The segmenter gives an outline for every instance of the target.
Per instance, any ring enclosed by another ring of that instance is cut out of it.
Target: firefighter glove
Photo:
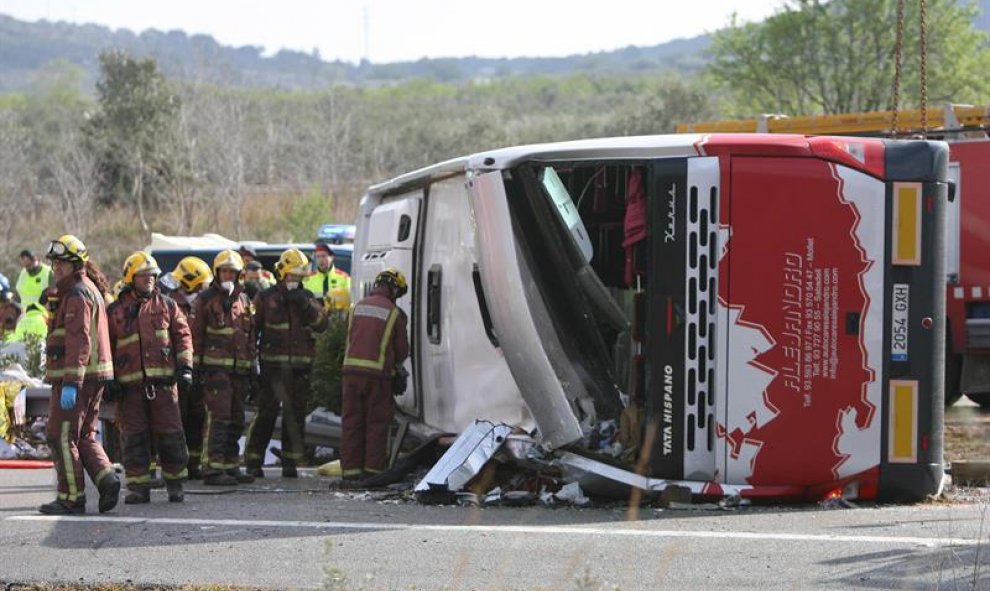
[[[63,384],[61,391],[60,405],[62,409],[67,411],[73,409],[76,403],[76,399],[78,390],[76,385],[70,384]]]
[[[409,372],[401,365],[396,367],[396,370],[392,377],[391,384],[391,388],[393,396],[399,396],[405,393],[408,385]]]
[[[176,375],[176,379],[179,391],[184,394],[189,392],[191,390],[194,380],[192,368],[184,367],[178,369]]]

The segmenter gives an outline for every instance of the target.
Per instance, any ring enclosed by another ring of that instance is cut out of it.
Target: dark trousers
[[[125,387],[116,407],[117,419],[123,441],[123,460],[128,487],[134,489],[150,486],[150,466],[155,453],[160,461],[165,480],[181,481],[187,477],[188,456],[179,407],[178,394],[175,385],[154,385],[142,383]]]
[[[203,389],[201,385],[197,384],[179,394],[179,409],[184,432],[185,443],[188,449],[189,457],[188,467],[199,466],[204,444],[204,429],[206,410],[204,402]]]
[[[394,403],[391,393],[391,384],[388,378],[375,377],[356,374],[345,374],[343,378],[342,407],[342,422],[341,467],[344,478],[352,478],[381,472],[386,468],[388,439],[394,414]]]
[[[272,437],[275,423],[281,407],[282,420],[281,437],[283,459],[297,463],[303,460],[305,455],[304,430],[304,421],[310,386],[310,370],[306,368],[294,368],[276,365],[263,365],[261,375],[261,389],[257,399],[258,412],[247,433],[248,440],[245,453],[245,464],[257,467],[263,463],[266,449]]]
[[[222,371],[211,370],[207,373],[204,385],[204,397],[207,410],[206,445],[205,454],[207,458],[204,475],[214,474],[237,468],[239,463],[239,449],[238,442],[244,430],[244,404],[250,389],[250,378],[245,375],[235,374]]]
[[[103,477],[113,474],[113,468],[102,446],[97,440],[99,409],[104,383],[93,380],[85,380],[78,390],[76,402],[71,410],[62,410],[60,403],[62,388],[61,383],[52,386],[46,435],[57,474],[58,500],[80,502],[85,498],[85,473],[89,474],[92,481],[98,484]]]

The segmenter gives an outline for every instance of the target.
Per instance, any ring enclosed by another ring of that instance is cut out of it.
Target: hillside
[[[511,76],[569,74],[584,72],[636,73],[670,71],[689,72],[699,70],[705,63],[704,52],[710,42],[707,36],[676,40],[652,47],[630,47],[618,50],[557,58],[528,58],[496,59],[473,57],[432,59],[382,64],[364,63],[357,65],[338,61],[327,62],[312,54],[283,50],[272,56],[263,56],[261,46],[224,47],[207,35],[188,35],[181,31],[163,32],[151,29],[137,34],[125,29],[115,30],[94,24],[78,25],[62,22],[25,22],[0,14],[0,92],[23,89],[30,86],[37,71],[52,60],[64,60],[83,67],[90,87],[97,76],[99,51],[111,47],[123,48],[135,56],[154,56],[168,76],[229,86],[265,87],[287,89],[319,88],[334,83],[357,85],[377,85],[415,78],[424,78],[444,82]]]

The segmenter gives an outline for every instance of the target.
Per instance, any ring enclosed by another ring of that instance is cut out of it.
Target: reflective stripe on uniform
[[[232,327],[215,328],[211,327],[206,327],[206,333],[212,335],[234,335],[234,328]]]
[[[266,329],[279,330],[287,330],[291,327],[288,322],[283,323],[274,323],[266,324],[264,328]]]
[[[263,353],[261,356],[261,361],[266,362],[276,362],[280,363],[291,362],[310,363],[314,360],[312,356],[300,355],[276,354],[271,354]]]
[[[118,338],[115,345],[119,348],[127,346],[139,341],[139,334],[136,333],[129,336],[122,338]]]
[[[127,475],[127,484],[134,484],[136,485],[147,484],[151,482],[151,478],[149,473],[146,472],[135,476]]]
[[[184,467],[180,472],[176,473],[170,473],[163,470],[163,476],[165,480],[179,480],[188,478],[188,470]]]
[[[219,357],[215,357],[203,356],[203,365],[211,365],[225,367],[233,367],[235,362],[234,358]]]
[[[395,323],[398,317],[398,308],[392,308],[388,313],[386,325],[380,345],[378,360],[371,360],[359,358],[354,358],[349,356],[349,346],[348,346],[343,363],[344,366],[348,366],[371,369],[380,371],[384,369],[388,347],[391,341],[391,337]],[[374,306],[359,306],[355,308],[354,315],[359,315],[357,311],[360,308],[370,308],[378,310],[385,310]],[[367,316],[373,314],[361,314]]]
[[[158,330],[155,330],[155,336],[159,338],[166,339],[170,336],[169,335],[168,330],[162,329]]]
[[[63,468],[68,486],[68,494],[69,500],[76,500],[79,493],[75,477],[74,464],[69,439],[70,421],[62,421],[60,427],[61,451]]]
[[[193,364],[193,353],[191,349],[185,349],[177,354],[176,358],[178,362],[183,363],[190,366]]]
[[[383,321],[387,321],[392,312],[392,310],[376,306],[364,304],[359,304],[354,308],[353,315],[356,316],[363,316],[376,318]]]
[[[66,331],[64,327],[54,328],[50,333],[50,335],[54,337],[64,337],[66,333]]]

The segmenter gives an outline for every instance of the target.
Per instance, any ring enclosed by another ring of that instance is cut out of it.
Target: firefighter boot
[[[231,476],[223,472],[212,472],[204,474],[203,481],[205,485],[216,486],[236,486],[238,482],[237,478]]]
[[[113,509],[118,504],[119,500],[121,485],[120,480],[116,474],[112,472],[102,477],[97,485],[99,493],[99,501],[98,505],[100,513],[105,513]]]
[[[174,503],[179,503],[184,501],[184,494],[182,481],[176,480],[166,480],[166,487],[168,494],[168,501]]]
[[[124,499],[125,505],[150,503],[150,493],[151,487],[147,485],[128,485],[128,492]]]
[[[259,462],[251,461],[246,463],[245,467],[245,471],[248,476],[258,479],[265,477],[264,472]]]
[[[198,455],[194,455],[190,452],[190,459],[187,466],[188,480],[202,480],[203,476],[200,463],[200,459]]]
[[[85,514],[85,499],[81,498],[75,502],[57,500],[44,504],[39,507],[39,512],[48,515],[64,515]]]
[[[283,478],[297,478],[298,474],[296,464],[294,460],[287,459],[283,457],[282,462],[282,468],[281,470]]]
[[[252,474],[246,474],[241,471],[240,467],[236,467],[226,470],[226,475],[235,479],[237,483],[245,483],[245,484],[254,482],[255,478]]]

